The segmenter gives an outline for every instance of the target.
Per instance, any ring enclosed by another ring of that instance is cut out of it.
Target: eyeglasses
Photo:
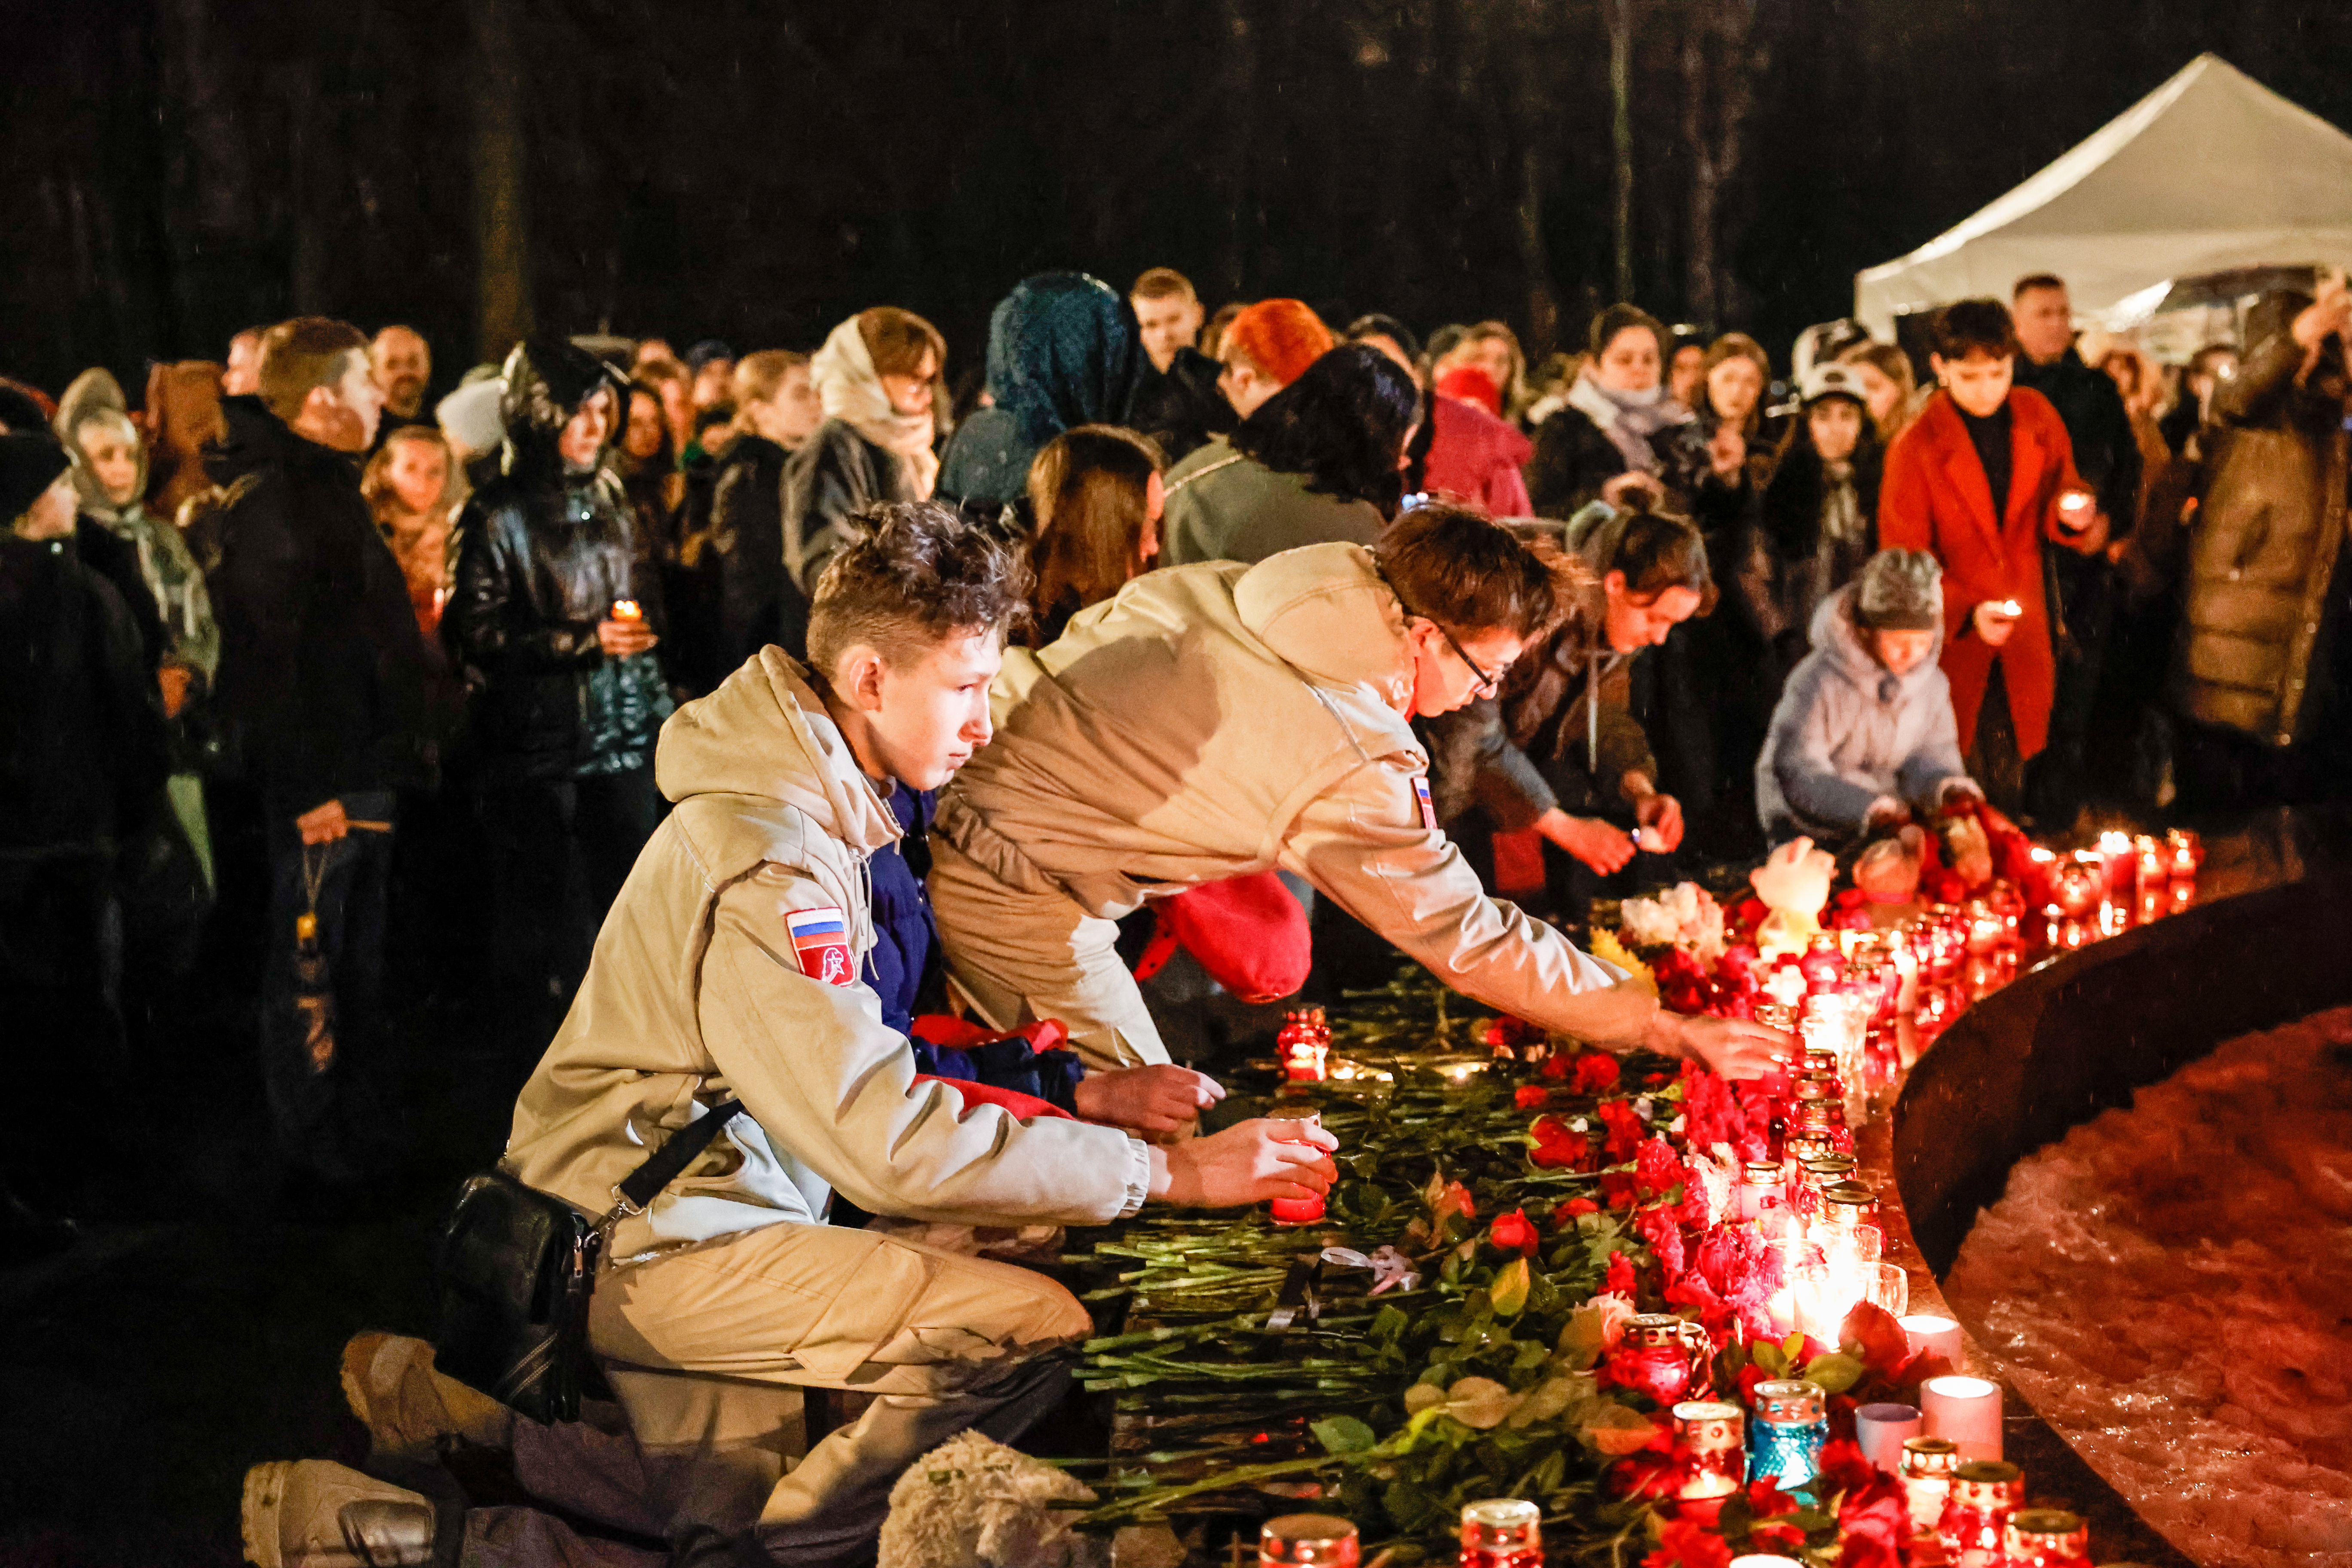
[[[1469,655],[1461,644],[1444,626],[1433,618],[1407,611],[1435,627],[1452,651],[1471,672],[1475,679],[1472,691],[1482,696],[1494,696],[1498,689],[1500,681],[1508,668],[1490,675]]]

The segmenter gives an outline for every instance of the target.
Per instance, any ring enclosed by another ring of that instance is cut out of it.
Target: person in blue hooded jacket
[[[1772,717],[1756,773],[1759,815],[1775,844],[1803,835],[1833,850],[1933,810],[1957,794],[1982,795],[1962,761],[1948,679],[1937,662],[1943,635],[1941,568],[1928,552],[1894,548],[1874,554],[1853,582],[1820,602],[1811,626],[1812,649],[1792,670]]]
[[[999,508],[1022,501],[1031,464],[1038,451],[1063,431],[1087,424],[1123,424],[1142,359],[1133,308],[1116,290],[1087,274],[1056,271],[1026,279],[998,304],[992,315],[987,354],[987,386],[994,404],[962,421],[942,457],[938,495],[978,508]]]

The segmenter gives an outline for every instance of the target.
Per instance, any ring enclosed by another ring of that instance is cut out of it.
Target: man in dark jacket
[[[434,756],[426,719],[436,660],[418,630],[401,571],[360,495],[358,458],[372,442],[381,402],[361,333],[344,322],[299,317],[264,334],[258,395],[225,400],[226,440],[206,456],[207,474],[231,496],[217,514],[221,559],[208,584],[223,636],[215,707],[264,811],[270,890],[262,1026],[265,1076],[282,1158],[295,1170],[335,1188],[362,1182],[398,1158],[381,998],[393,819],[399,787],[431,782]]]
[[[2074,348],[2070,303],[2063,280],[2043,273],[2021,279],[2013,290],[2012,313],[2020,346],[2013,374],[2014,384],[2039,392],[2054,405],[2068,433],[2077,473],[2095,495],[2111,539],[2126,539],[2137,525],[2143,457],[2114,379],[2084,362]],[[2045,761],[2034,805],[2035,816],[2053,824],[2071,823],[2093,781],[2087,746],[2096,703],[2126,700],[2126,686],[2102,699],[2102,672],[2115,609],[2114,570],[2103,556],[2045,549],[2044,555],[2057,595],[2053,616],[2059,637],[2059,668]],[[2101,784],[2120,786],[2121,773],[2101,765]]]
[[[64,449],[44,434],[0,434],[0,973],[15,1038],[35,1047],[10,1053],[20,1092],[40,1104],[68,1107],[108,1091],[125,1062],[115,983],[120,968],[119,921],[111,917],[115,847],[138,831],[158,796],[167,767],[167,744],[157,688],[131,616],[110,584],[79,558],[74,542],[76,500]],[[0,1154],[0,1256],[19,1260],[70,1241],[71,1227],[28,1212],[9,1187],[46,1203],[63,1199],[78,1119],[52,1114],[31,1118]]]
[[[1194,346],[1204,314],[1190,279],[1170,268],[1154,268],[1139,276],[1129,295],[1147,363],[1139,371],[1124,423],[1157,441],[1171,466],[1217,435],[1229,433],[1239,420],[1217,384],[1223,367]]]
[[[519,344],[504,367],[504,475],[475,495],[459,524],[463,541],[442,632],[477,695],[475,731],[481,755],[484,816],[492,846],[501,990],[515,1010],[516,1044],[535,1058],[570,1005],[606,911],[662,814],[652,770],[653,743],[672,705],[654,649],[663,616],[656,576],[638,563],[632,514],[617,479],[601,466],[625,387],[617,369],[566,342]]]

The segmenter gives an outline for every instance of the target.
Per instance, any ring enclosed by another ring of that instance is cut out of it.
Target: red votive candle
[[[1270,1201],[1270,1215],[1277,1225],[1297,1226],[1317,1223],[1324,1218],[1327,1206],[1323,1195],[1311,1195],[1304,1198],[1276,1198]],[[1268,1120],[1293,1121],[1307,1127],[1319,1126],[1319,1110],[1310,1107],[1278,1106],[1266,1112]],[[1311,1142],[1304,1136],[1281,1140],[1295,1142]]]

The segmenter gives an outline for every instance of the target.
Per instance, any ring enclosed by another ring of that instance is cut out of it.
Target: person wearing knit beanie
[[[1335,339],[1312,308],[1295,299],[1270,299],[1250,305],[1233,320],[1219,342],[1219,357],[1224,367],[1217,384],[1239,416],[1245,418],[1273,395],[1297,378],[1310,364],[1333,347]]]
[[[17,524],[69,468],[69,459],[64,447],[45,431],[11,432],[0,435],[0,528]],[[28,537],[46,537],[54,527],[54,520],[45,515],[30,527],[16,530]],[[67,533],[71,531],[73,509],[69,499],[60,503]]]
[[[1757,763],[1757,799],[1762,826],[1776,844],[1801,835],[1834,850],[1933,812],[1958,795],[1982,795],[1968,773],[1958,743],[1949,683],[1937,659],[1944,634],[1940,565],[1927,552],[1891,548],[1874,555],[1854,580],[1820,603],[1810,626],[1811,650],[1789,674]]]
[[[1858,577],[1854,610],[1856,623],[1874,631],[1934,631],[1943,625],[1941,566],[1928,552],[1892,548],[1879,552],[1866,563]]]

